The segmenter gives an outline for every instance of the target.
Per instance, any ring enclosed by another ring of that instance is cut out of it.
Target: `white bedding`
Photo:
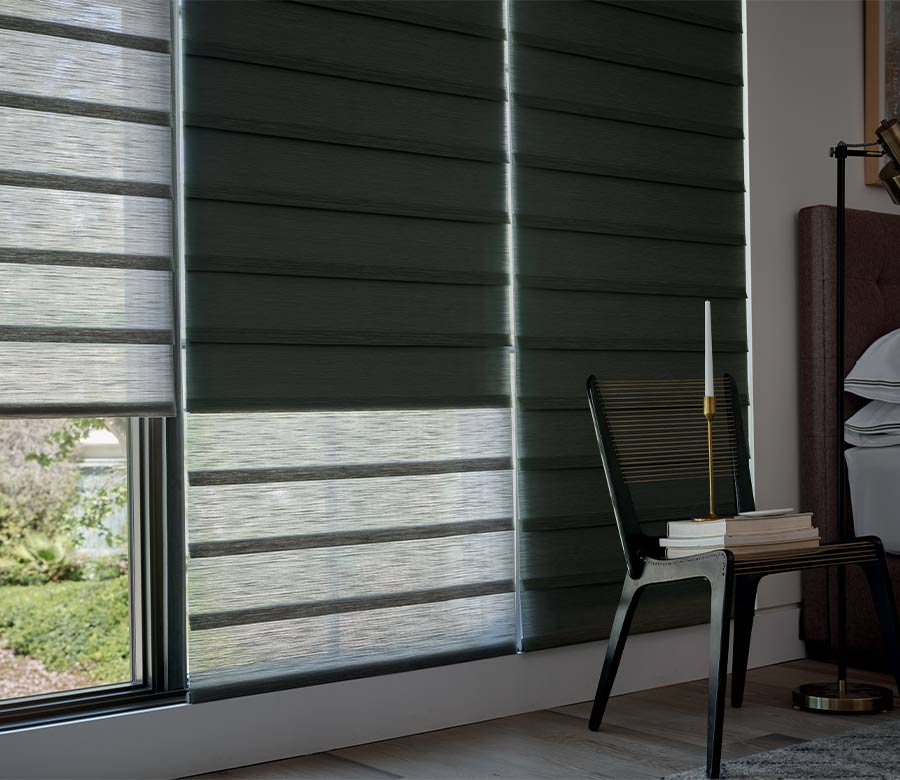
[[[850,447],[845,453],[848,470],[855,533],[859,536],[874,535],[880,537],[886,550],[891,553],[900,554],[900,445],[884,447]]]

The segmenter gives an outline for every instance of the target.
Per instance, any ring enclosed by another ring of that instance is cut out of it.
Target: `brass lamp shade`
[[[893,162],[888,162],[880,169],[879,176],[883,185],[887,191],[895,205],[900,205],[900,168]]]
[[[882,120],[880,125],[876,130],[876,135],[885,152],[891,159],[884,165],[879,173],[879,177],[895,205],[900,205],[900,124],[896,119]]]

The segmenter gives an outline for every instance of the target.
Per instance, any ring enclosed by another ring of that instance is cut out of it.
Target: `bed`
[[[887,553],[895,556],[900,554],[900,477],[900,445],[885,447],[852,446],[845,453],[851,496],[851,505],[854,531],[858,536],[873,535],[880,537]]]
[[[844,457],[835,434],[835,274],[835,208],[827,206],[813,206],[799,211],[800,375],[801,507],[813,513],[823,541],[832,541],[845,536],[837,526],[835,473],[838,457]],[[870,344],[885,333],[900,328],[900,215],[847,209],[846,218],[845,339],[843,361],[845,375]],[[823,570],[803,573],[802,634],[811,657],[830,658],[836,643],[837,609],[835,578]],[[847,577],[847,657],[851,664],[869,668],[884,668],[880,633],[868,589],[861,572],[850,566]],[[900,486],[900,449],[891,446],[880,453],[851,453],[849,459],[854,470],[858,497],[862,497],[861,483],[877,493],[863,505],[866,511],[889,500],[887,475],[894,469]],[[888,556],[895,593],[900,600],[900,557]],[[866,402],[850,394],[846,395],[846,416],[853,414]],[[845,521],[850,529],[854,521],[849,490],[846,491]],[[860,523],[871,526],[871,514]]]

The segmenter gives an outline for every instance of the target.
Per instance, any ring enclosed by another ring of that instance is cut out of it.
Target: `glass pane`
[[[60,419],[0,419],[0,699],[4,700],[133,681],[130,583],[130,528],[128,420],[124,418],[68,418]]]

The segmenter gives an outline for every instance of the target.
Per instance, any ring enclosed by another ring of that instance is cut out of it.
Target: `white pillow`
[[[845,380],[845,390],[861,397],[894,403],[900,403],[900,328],[884,335],[872,343],[855,364]]]
[[[879,447],[900,444],[900,405],[881,401],[872,401],[857,412],[845,422],[844,439],[846,443],[856,446],[869,447]]]

